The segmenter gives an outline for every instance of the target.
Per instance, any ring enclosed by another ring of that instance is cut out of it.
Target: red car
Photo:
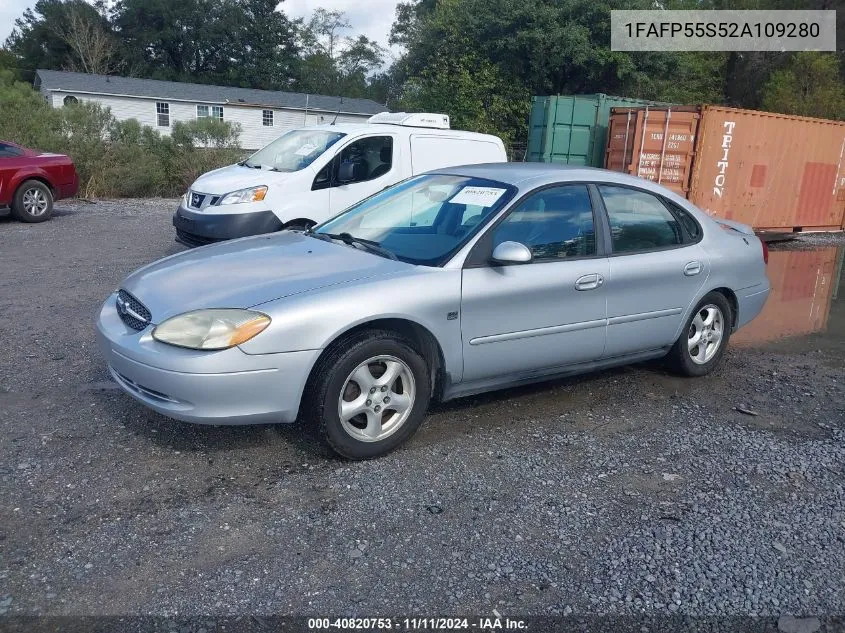
[[[13,217],[25,222],[40,222],[49,219],[52,213],[54,200],[74,196],[78,189],[78,177],[72,160],[67,155],[40,152],[26,148],[10,142],[0,141],[0,209],[10,207]]]

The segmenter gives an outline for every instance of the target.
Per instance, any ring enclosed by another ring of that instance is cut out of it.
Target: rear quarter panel
[[[5,164],[4,170],[7,174],[0,190],[0,203],[10,204],[15,192],[22,183],[30,179],[36,179],[46,183],[51,189],[55,198],[69,197],[76,194],[78,185],[77,176],[73,162],[67,156],[55,154],[42,154],[37,156],[26,155],[11,159],[6,159],[11,162]]]
[[[707,293],[718,288],[726,288],[732,291],[737,298],[740,309],[738,324],[739,328],[756,315],[763,304],[756,305],[751,315],[748,314],[749,304],[744,302],[745,297],[758,295],[758,301],[765,302],[766,294],[762,295],[762,300],[758,293],[769,291],[769,281],[767,277],[761,242],[755,235],[741,232],[732,228],[725,228],[703,211],[687,200],[676,194],[666,192],[665,196],[694,216],[702,228],[703,236],[700,245],[708,259],[708,277],[688,310],[682,323],[684,324],[695,307]]]

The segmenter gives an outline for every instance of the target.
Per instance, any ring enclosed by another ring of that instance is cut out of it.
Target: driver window
[[[344,148],[340,154],[338,166],[348,163],[355,165],[352,171],[353,179],[342,183],[336,183],[335,186],[341,184],[345,185],[373,180],[385,175],[391,170],[393,159],[393,139],[389,136],[366,137],[356,141]]]
[[[526,245],[532,252],[535,261],[549,261],[596,255],[596,242],[591,201],[586,185],[568,185],[545,189],[532,195],[520,203],[493,232],[493,248],[505,241],[513,241]]]

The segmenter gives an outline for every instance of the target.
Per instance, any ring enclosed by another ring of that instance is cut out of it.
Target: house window
[[[64,97],[63,102],[64,106],[74,105],[78,103],[78,99],[74,96],[72,95],[68,95]]]
[[[223,110],[223,106],[196,105],[197,119],[208,118],[214,118],[222,121],[224,117]]]
[[[264,126],[274,126],[273,112],[272,110],[262,110],[262,121]]]
[[[157,123],[158,127],[170,127],[170,121],[169,104],[162,102],[156,102]]]

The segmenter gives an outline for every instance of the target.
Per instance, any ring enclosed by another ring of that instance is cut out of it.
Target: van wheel
[[[51,217],[53,209],[53,197],[50,188],[40,181],[34,180],[28,180],[21,184],[15,194],[12,204],[12,215],[17,219],[23,222],[34,223],[46,221]]]
[[[710,292],[702,299],[688,319],[684,329],[667,356],[670,366],[679,374],[696,377],[707,375],[718,365],[725,353],[731,333],[732,315],[731,308],[724,295],[718,292]]]
[[[430,400],[431,389],[429,369],[426,362],[409,341],[394,332],[371,330],[353,335],[330,348],[314,369],[308,395],[304,402],[306,416],[316,422],[329,446],[340,455],[353,460],[368,459],[386,454],[401,445],[415,433],[421,424]]]

